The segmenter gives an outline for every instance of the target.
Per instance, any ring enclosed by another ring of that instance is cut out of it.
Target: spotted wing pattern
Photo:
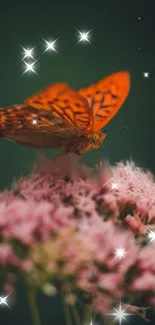
[[[63,135],[70,131],[74,132],[75,133],[76,128],[71,125],[71,124],[64,120],[64,121],[58,118],[51,116],[49,112],[45,110],[46,111],[43,110],[39,111],[32,107],[30,107],[23,105],[15,105],[13,106],[5,109],[0,109],[0,132],[7,133],[14,133],[16,129],[17,130],[32,130],[36,131],[36,130],[44,132],[49,132],[63,134]]]
[[[4,109],[0,109],[0,135],[4,137],[10,138],[20,143],[33,146],[42,147],[50,147],[59,148],[59,146],[64,147],[68,144],[68,139],[73,139],[86,131],[89,124],[92,123],[92,116],[89,111],[88,101],[78,93],[65,84],[55,84],[48,87],[39,93],[25,100],[25,105],[17,105]]]
[[[78,131],[81,132],[85,131],[92,122],[92,114],[90,110],[89,111],[89,106],[87,100],[77,92],[69,87],[68,85],[62,83],[58,83],[50,86],[33,96],[25,100],[26,106],[31,107],[41,112],[43,111],[49,113],[51,117],[64,121],[66,121],[71,125],[77,128]]]
[[[86,88],[80,89],[79,92],[81,95],[87,99],[91,112],[92,110],[93,118],[92,131],[97,132],[107,124],[114,116],[118,111],[122,105],[126,98],[129,92],[130,86],[130,78],[128,72],[119,72],[110,75],[96,83]]]
[[[77,129],[72,125],[66,121],[59,119],[51,117],[48,112],[40,111],[39,112],[32,108],[24,106],[19,105],[8,108],[0,110],[0,136],[2,137],[11,139],[21,144],[24,144],[28,146],[44,148],[59,148],[59,149],[67,147],[69,140],[77,137]]]
[[[111,75],[91,86],[76,91],[72,89],[67,85],[63,83],[57,83],[46,88],[35,95],[25,100],[24,105],[17,105],[4,109],[0,110],[0,137],[10,138],[20,143],[35,147],[48,148],[46,147],[63,149],[65,151],[72,147],[74,152],[78,148],[83,145],[82,141],[86,141],[93,132],[98,131],[108,123],[117,112],[126,98],[130,87],[130,80],[128,72],[120,72]]]

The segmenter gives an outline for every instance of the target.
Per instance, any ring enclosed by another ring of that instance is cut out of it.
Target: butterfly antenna
[[[121,127],[120,131],[127,131],[128,129],[128,127],[126,126],[122,128]]]

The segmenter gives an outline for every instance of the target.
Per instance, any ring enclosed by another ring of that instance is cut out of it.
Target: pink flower
[[[17,261],[17,259],[13,252],[11,245],[7,244],[5,244],[1,243],[0,246],[0,263],[1,267],[8,265],[15,264]]]
[[[140,291],[138,292],[150,291],[154,291],[155,289],[155,274],[151,274],[153,273],[146,271],[148,272],[143,272],[139,277],[134,280],[130,288],[133,292],[136,291],[134,292]]]
[[[105,312],[123,295],[132,294],[136,300],[142,292],[148,302],[152,299],[152,290],[155,290],[155,269],[154,248],[153,244],[145,245],[145,237],[147,229],[155,224],[155,185],[153,177],[150,173],[143,171],[132,163],[120,163],[113,167],[105,165],[97,175],[93,174],[87,167],[79,163],[75,156],[68,156],[54,160],[42,159],[40,166],[36,166],[29,176],[21,179],[13,185],[12,191],[0,193],[0,233],[1,237],[0,252],[0,263],[7,273],[12,265],[17,273],[22,271],[31,282],[35,279],[41,290],[47,284],[55,281],[59,283],[63,279],[64,287],[74,291],[78,290],[89,295],[96,311]],[[120,258],[114,253],[121,248],[125,251],[125,256]]]
[[[139,216],[135,214],[134,216],[128,215],[125,217],[125,220],[132,230],[133,232],[138,233],[136,232],[140,233],[144,233],[145,231],[144,225]]]

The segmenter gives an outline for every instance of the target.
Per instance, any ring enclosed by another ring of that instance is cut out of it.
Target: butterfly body
[[[25,100],[24,105],[16,105],[6,108],[0,110],[0,137],[12,139],[18,143],[32,147],[45,148],[56,148],[61,150],[65,153],[71,152],[81,154],[90,150],[99,148],[104,141],[107,133],[100,131],[112,118],[117,112],[125,100],[128,94],[130,86],[130,80],[128,72],[118,72],[109,76],[95,84],[77,91],[73,90],[66,84],[60,83],[49,86],[37,94]]]

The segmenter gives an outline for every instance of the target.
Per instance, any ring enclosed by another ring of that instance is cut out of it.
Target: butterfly
[[[106,136],[106,132],[100,130],[114,117],[124,102],[130,90],[130,76],[128,72],[122,71],[110,75],[94,84],[87,87],[75,90],[65,83],[56,83],[47,87],[33,96],[26,99],[23,105],[14,105],[10,107],[0,109],[0,137],[4,138],[8,138],[13,140],[20,144],[33,147],[46,148],[55,148],[59,149],[64,153],[71,153],[82,154],[90,150],[99,148],[102,144]]]

